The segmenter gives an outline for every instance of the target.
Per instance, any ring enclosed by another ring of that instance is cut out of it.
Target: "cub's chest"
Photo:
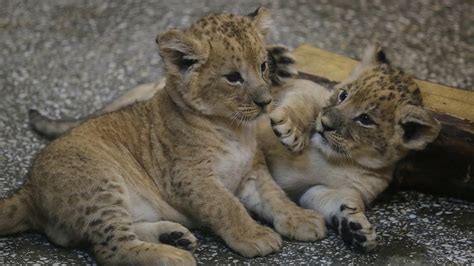
[[[227,141],[222,150],[217,153],[216,157],[214,170],[223,183],[231,192],[235,192],[241,181],[251,170],[256,148],[256,141],[254,137],[253,139],[240,139]]]

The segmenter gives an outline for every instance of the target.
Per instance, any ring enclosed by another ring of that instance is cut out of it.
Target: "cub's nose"
[[[264,99],[254,100],[254,103],[258,106],[262,108],[263,108],[268,105],[272,102],[272,99],[270,98],[268,99]]]
[[[335,130],[335,129],[324,121],[324,119],[321,119],[321,124],[323,131],[331,131]]]

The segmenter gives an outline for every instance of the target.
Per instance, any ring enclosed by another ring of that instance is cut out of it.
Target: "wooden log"
[[[423,151],[413,152],[398,163],[394,175],[394,186],[400,189],[410,189],[433,194],[454,197],[474,201],[474,92],[458,89],[421,80],[416,80],[421,90],[426,108],[431,111],[442,124],[442,129],[438,138]],[[300,78],[308,79],[317,82],[331,90],[339,82],[347,78],[358,61],[340,55],[316,48],[306,44],[294,50],[297,66],[300,73]]]

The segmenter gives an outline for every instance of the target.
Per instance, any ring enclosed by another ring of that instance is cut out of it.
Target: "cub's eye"
[[[265,61],[266,62],[262,63],[260,67],[261,67],[261,73],[264,73],[266,71],[267,67],[267,62]]]
[[[348,95],[347,91],[343,90],[341,90],[339,94],[339,103],[343,102],[347,97]]]
[[[371,119],[369,115],[364,113],[355,118],[354,120],[360,123],[361,125],[366,126],[371,126],[375,125],[375,122]]]
[[[231,72],[231,73],[224,75],[224,76],[229,83],[233,83],[234,84],[239,83],[243,83],[244,81],[242,77],[239,72]]]

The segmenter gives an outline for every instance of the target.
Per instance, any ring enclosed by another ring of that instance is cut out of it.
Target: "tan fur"
[[[258,125],[258,142],[263,151],[269,168],[274,179],[283,190],[303,206],[323,213],[328,224],[336,228],[346,242],[368,252],[376,246],[376,235],[375,230],[364,215],[365,206],[387,187],[391,180],[394,164],[410,150],[421,149],[436,138],[439,131],[439,124],[422,106],[419,91],[411,77],[388,64],[380,46],[375,45],[366,50],[362,63],[358,65],[349,79],[338,85],[338,89],[334,93],[310,81],[295,79],[287,79],[296,73],[292,66],[293,60],[284,47],[267,47],[272,62],[270,74],[274,85],[271,89],[277,108],[271,112],[271,122],[262,118]],[[363,111],[371,111],[378,123],[376,127],[363,127],[353,119]],[[352,97],[346,104],[338,104],[338,96],[345,87]],[[416,134],[406,139],[402,137],[409,128],[405,125],[410,125]],[[338,125],[337,130],[322,130],[322,121],[330,126]],[[325,134],[331,142],[330,146],[322,141],[321,134]],[[126,95],[116,102],[134,101]],[[139,88],[130,91],[131,95],[139,95]],[[344,133],[358,134],[357,138],[347,137]],[[49,122],[44,116],[42,122]],[[139,97],[150,97],[145,94]],[[110,106],[118,106],[114,102]]]
[[[286,94],[283,104],[271,113],[272,127],[279,139],[271,137],[269,122],[261,131],[264,136],[260,138],[267,142],[263,145],[269,168],[273,177],[280,186],[300,203],[303,207],[316,210],[324,215],[328,224],[336,228],[345,242],[368,252],[377,246],[375,228],[370,224],[364,214],[365,206],[373,200],[387,187],[391,180],[395,163],[412,150],[422,149],[436,138],[441,126],[423,107],[419,89],[410,76],[388,64],[380,46],[374,45],[367,50],[362,62],[355,70],[349,80],[338,85],[336,91],[331,95],[318,85],[296,80],[288,86],[296,87],[291,92]],[[361,116],[365,112],[376,124],[363,125]],[[277,144],[279,140],[288,150]],[[343,99],[343,92],[347,93],[347,97]]]
[[[182,265],[195,263],[191,253],[182,249],[194,250],[197,240],[184,226],[208,226],[233,249],[246,257],[261,256],[280,250],[281,237],[269,228],[258,224],[248,215],[246,207],[274,224],[276,230],[282,235],[299,240],[317,240],[325,235],[323,220],[316,212],[301,209],[290,201],[270,177],[261,153],[256,157],[256,121],[266,108],[271,99],[268,89],[269,78],[268,69],[261,71],[262,65],[267,60],[263,34],[268,30],[269,16],[267,9],[258,9],[252,16],[211,15],[198,21],[185,31],[174,30],[161,34],[158,39],[160,52],[165,64],[167,82],[162,90],[156,90],[154,95],[120,110],[90,119],[54,141],[39,153],[34,162],[29,179],[17,195],[0,201],[0,234],[7,234],[32,229],[44,232],[50,240],[61,246],[71,246],[83,243],[90,245],[99,262],[107,264],[171,264]],[[240,83],[231,82],[224,76],[235,71],[239,72],[245,81]],[[153,94],[153,89],[143,89],[143,96]]]

